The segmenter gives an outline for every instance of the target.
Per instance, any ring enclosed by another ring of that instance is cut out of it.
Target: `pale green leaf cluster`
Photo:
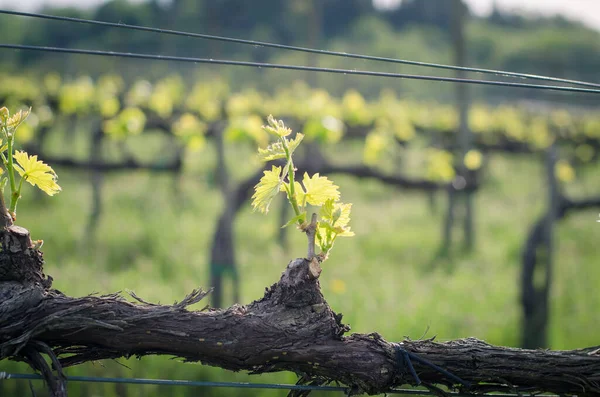
[[[287,141],[287,152],[282,141],[278,141],[271,144],[264,149],[260,148],[258,149],[259,157],[262,161],[270,161],[280,159],[285,159],[288,155],[291,156],[302,140],[304,136],[303,134],[297,134],[296,138],[291,140]]]
[[[128,107],[124,109],[114,117],[103,122],[103,131],[116,139],[123,139],[129,135],[138,135],[142,133],[146,124],[146,115],[140,108],[134,107]]]
[[[348,225],[350,219],[350,215],[352,204],[350,203],[347,204],[335,202],[332,198],[325,202],[320,211],[320,221],[317,229],[316,240],[322,251],[327,252],[331,249],[335,240],[339,236],[354,236],[354,232],[351,231]]]
[[[266,131],[276,135],[282,138],[289,136],[292,132],[290,128],[286,127],[282,120],[275,120],[270,114],[267,120],[269,125],[263,127]]]
[[[297,133],[294,139],[289,138],[292,133],[291,129],[285,126],[282,120],[275,120],[270,114],[268,118],[268,126],[263,126],[264,130],[275,136],[277,140],[266,147],[258,149],[259,159],[266,162],[276,160],[285,160],[285,166],[272,166],[271,170],[265,170],[263,176],[255,187],[255,192],[252,198],[252,207],[266,214],[274,197],[281,191],[285,193],[294,211],[294,217],[282,227],[296,224],[300,230],[306,231],[308,226],[307,219],[308,206],[320,207],[315,238],[318,245],[321,249],[320,259],[324,260],[333,246],[335,239],[339,236],[354,236],[349,227],[351,204],[339,203],[340,197],[339,187],[326,177],[316,173],[310,176],[305,172],[301,181],[296,181],[295,169],[292,157],[305,135]]]
[[[175,136],[182,140],[190,150],[197,151],[204,147],[205,143],[205,135],[208,129],[208,125],[192,113],[186,112],[172,123],[172,130]]]
[[[61,187],[57,184],[57,175],[51,167],[38,159],[36,155],[31,156],[23,151],[14,151],[14,145],[17,128],[22,125],[31,112],[31,108],[25,111],[21,110],[11,116],[9,111],[5,106],[0,109],[0,158],[3,166],[0,170],[0,184],[1,194],[4,194],[4,188],[8,183],[11,189],[10,204],[9,210],[13,218],[16,219],[16,209],[17,203],[21,196],[21,190],[24,181],[39,188],[47,194],[51,196],[61,191]],[[15,170],[20,177],[20,181],[16,181]]]

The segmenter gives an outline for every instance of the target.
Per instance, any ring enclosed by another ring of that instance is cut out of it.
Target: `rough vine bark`
[[[51,288],[52,279],[43,273],[43,256],[33,247],[28,231],[15,225],[0,231],[0,359],[24,360],[43,374],[54,396],[67,396],[62,368],[92,360],[162,354],[175,356],[234,371],[248,371],[253,374],[282,371],[292,371],[309,379],[316,379],[324,383],[335,381],[345,384],[352,393],[378,394],[402,385],[417,383],[417,379],[430,388],[441,385],[473,392],[502,391],[544,391],[585,396],[600,395],[600,356],[595,348],[573,351],[525,350],[493,346],[472,338],[439,343],[432,340],[389,342],[376,333],[344,335],[350,330],[342,321],[342,316],[331,309],[320,289],[318,275],[311,271],[310,261],[300,258],[290,262],[279,280],[266,290],[262,298],[247,305],[235,305],[227,309],[187,310],[189,305],[199,302],[207,294],[200,290],[194,291],[179,303],[172,305],[154,305],[134,296],[139,302],[132,303],[117,295],[73,298]],[[42,353],[52,357],[53,369],[43,360]],[[409,360],[414,367],[416,376],[410,372]],[[439,366],[453,375],[438,371]]]

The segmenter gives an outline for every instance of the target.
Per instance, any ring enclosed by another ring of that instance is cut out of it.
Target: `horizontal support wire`
[[[126,378],[91,377],[79,376],[67,377],[67,382],[101,383],[151,385],[176,386],[205,387],[219,387],[242,388],[265,389],[304,390],[318,391],[341,392],[348,393],[349,387],[284,384],[233,382],[196,381],[180,380],[158,379]],[[42,376],[35,374],[16,374],[0,372],[0,380],[6,379],[25,380],[43,380]],[[427,390],[403,389],[393,389],[385,392],[389,394],[412,395],[418,395],[427,396],[436,394]],[[529,394],[508,394],[488,394],[489,396],[498,397],[556,397],[555,395]],[[458,397],[463,397],[486,396],[486,394],[474,394],[450,392],[446,392],[449,396]]]
[[[249,45],[260,47],[274,48],[315,54],[384,62],[442,69],[477,73],[525,79],[532,79],[583,86],[600,88],[600,84],[575,80],[565,79],[547,76],[481,68],[467,67],[415,61],[385,57],[374,56],[317,49],[251,40],[188,32],[120,23],[109,22],[78,18],[8,10],[0,10],[0,14],[4,14],[61,21],[97,25],[171,35],[192,38],[197,38]]]
[[[137,53],[79,49],[15,44],[0,44],[0,48],[20,50],[26,50],[77,54],[155,60],[184,62],[200,64],[208,64],[227,65],[289,70],[310,71],[336,74],[369,76],[444,82],[465,83],[472,84],[509,87],[536,89],[583,93],[600,94],[600,90],[596,89],[532,84],[494,81],[471,79],[407,74],[358,70],[342,69],[266,63],[205,58],[185,57]]]

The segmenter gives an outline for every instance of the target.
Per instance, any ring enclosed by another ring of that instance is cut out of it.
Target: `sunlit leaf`
[[[305,134],[297,133],[295,138],[287,142],[290,158],[294,152],[297,148],[303,139]]]
[[[326,177],[321,177],[318,172],[310,178],[307,173],[305,173],[302,182],[305,189],[305,198],[306,202],[312,205],[319,206],[323,205],[328,199],[338,200],[340,196],[338,189],[338,186],[334,185],[333,182]]]
[[[8,128],[15,129],[28,117],[31,111],[31,107],[29,109],[25,111],[21,110],[8,118],[6,122],[6,125]]]
[[[282,142],[278,141],[278,142],[273,143],[264,149],[258,148],[259,159],[263,161],[268,161],[286,158],[286,154]]]
[[[320,215],[323,219],[328,221],[333,222],[333,213],[335,209],[334,206],[334,199],[328,199],[323,205],[320,209]]]
[[[280,178],[281,167],[273,165],[271,171],[264,171],[264,174],[255,188],[255,192],[252,198],[252,206],[254,207],[253,211],[259,210],[261,212],[268,213],[269,207],[272,200],[280,191],[282,182]]]
[[[350,215],[352,204],[337,203],[332,199],[328,199],[320,209],[320,214],[323,219],[331,223],[331,225],[344,227],[349,223],[350,219]]]
[[[273,143],[264,149],[259,148],[258,151],[259,155],[259,159],[263,161],[269,161],[279,159],[287,158],[289,156],[290,158],[302,140],[305,135],[298,133],[295,139],[287,141],[288,150],[288,155],[287,155],[284,147],[282,142],[278,141]]]
[[[38,186],[43,191],[49,195],[52,196],[62,190],[56,181],[57,177],[53,169],[48,165],[37,159],[37,155],[29,156],[25,151],[15,151],[14,158],[19,165],[15,164],[14,167],[24,180],[34,186]]]
[[[350,227],[335,226],[334,229],[335,234],[336,232],[336,236],[348,237],[353,236],[356,234],[350,230]]]
[[[10,115],[10,113],[7,107],[3,107],[1,108],[0,109],[0,121],[2,121],[2,123],[6,122]]]
[[[345,227],[349,223],[350,219],[350,215],[352,206],[352,203],[346,203],[348,204],[340,203],[335,204],[336,210],[335,208],[334,215],[333,219],[336,226],[341,226]]]
[[[270,114],[267,119],[268,123],[268,126],[263,126],[264,129],[269,132],[280,137],[285,137],[291,134],[291,129],[285,126],[282,120],[277,120]]]

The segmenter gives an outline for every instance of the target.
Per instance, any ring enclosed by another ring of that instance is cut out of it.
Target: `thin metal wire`
[[[308,53],[383,62],[390,63],[411,65],[432,68],[488,74],[506,77],[547,81],[583,86],[600,88],[600,84],[575,80],[538,75],[472,67],[465,67],[433,63],[414,61],[392,58],[324,50],[251,40],[188,32],[173,30],[126,24],[70,17],[58,16],[9,10],[0,10],[0,14],[4,14],[36,18],[80,23],[112,27],[158,33],[185,37],[236,43],[261,47],[275,48]]]
[[[194,381],[182,380],[156,379],[128,378],[92,377],[80,376],[72,376],[67,378],[67,382],[108,383],[147,385],[178,386],[201,387],[219,387],[242,388],[265,389],[303,390],[320,391],[326,391],[333,392],[337,391],[347,393],[349,389],[348,387],[330,386],[302,385],[258,383],[235,382]],[[38,380],[43,380],[43,377],[37,374],[16,374],[0,372],[0,380],[5,379]],[[427,390],[403,389],[393,389],[385,393],[392,394],[429,396],[435,394]],[[485,394],[473,394],[450,392],[446,394],[456,397],[478,397],[485,396]],[[489,394],[489,396],[498,397],[521,397],[534,396],[527,394]],[[557,397],[554,395],[540,395],[536,394],[535,397]]]
[[[584,93],[600,94],[600,90],[583,88],[506,82],[459,78],[419,75],[344,69],[327,68],[304,66],[266,63],[202,58],[133,53],[93,50],[76,49],[16,44],[0,44],[0,48],[23,50],[28,50],[65,53],[132,58],[197,63],[242,66],[277,69],[308,71],[349,75],[358,75],[380,77],[399,78],[430,81],[464,83],[483,85],[524,88]]]

